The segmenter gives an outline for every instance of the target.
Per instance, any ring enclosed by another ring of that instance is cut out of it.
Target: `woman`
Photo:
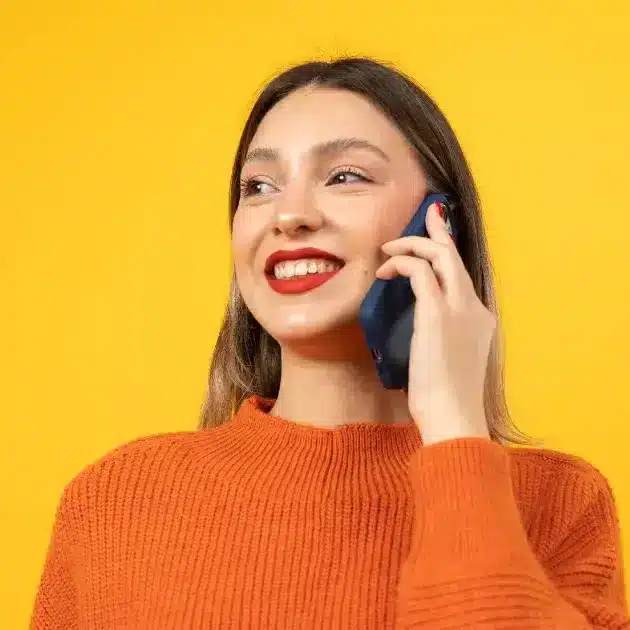
[[[200,431],[148,437],[121,447],[81,473],[64,491],[33,615],[32,628],[542,628],[551,629],[628,628],[617,514],[607,480],[584,460],[550,451],[509,446],[528,442],[509,422],[503,394],[492,276],[479,205],[471,173],[451,127],[428,95],[397,71],[366,59],[344,59],[331,63],[309,63],[284,72],[265,88],[247,121],[236,156],[231,185],[231,221],[235,274],[230,300],[212,363]],[[385,390],[380,383],[357,319],[359,305],[375,277],[386,279],[408,276],[417,298],[407,391]],[[398,238],[421,201],[430,192],[443,192],[457,202],[453,216],[459,235],[456,249],[438,207],[432,207],[426,221],[429,237]]]

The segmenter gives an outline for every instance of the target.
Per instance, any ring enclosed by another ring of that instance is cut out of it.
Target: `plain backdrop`
[[[628,26],[630,9],[626,0],[590,2],[404,1],[232,2],[78,1],[6,0],[0,4],[0,407],[0,597],[0,627],[9,630],[27,625],[61,490],[81,469],[122,443],[147,434],[194,429],[203,396],[209,359],[222,316],[230,271],[227,213],[228,177],[240,130],[257,91],[282,67],[312,58],[360,54],[395,63],[421,83],[438,102],[458,133],[479,185],[497,281],[506,344],[508,399],[517,424],[551,448],[584,456],[608,477],[616,495],[624,532],[626,565],[630,565],[629,402],[630,248]]]

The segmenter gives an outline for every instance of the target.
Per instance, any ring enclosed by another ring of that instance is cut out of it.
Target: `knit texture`
[[[547,450],[507,447],[482,438],[461,438],[423,446],[417,426],[363,422],[330,429],[317,428],[269,415],[273,401],[251,397],[230,422],[209,430],[153,436],[122,446],[79,474],[65,489],[59,508],[31,622],[31,629],[308,629],[543,629],[565,630],[630,628],[622,570],[619,526],[613,496],[605,478],[585,460]]]

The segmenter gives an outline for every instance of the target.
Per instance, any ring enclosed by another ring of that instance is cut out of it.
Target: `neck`
[[[405,424],[413,422],[408,409],[407,396],[403,391],[385,389],[380,382],[360,329],[355,326],[329,334],[325,340],[318,336],[315,340],[283,345],[281,350],[282,370],[279,392],[271,413],[284,418],[318,427],[329,428],[360,422],[372,422],[390,424]]]

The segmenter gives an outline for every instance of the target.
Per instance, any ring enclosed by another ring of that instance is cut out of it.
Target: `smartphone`
[[[413,334],[415,298],[409,279],[398,276],[390,280],[376,279],[369,290],[360,307],[359,319],[378,374],[383,385],[388,389],[407,389],[411,338]],[[427,211],[435,201],[442,204],[446,212],[445,219],[449,231],[457,247],[457,237],[452,212],[454,205],[452,201],[446,194],[429,194],[423,201],[401,236],[418,236],[427,237],[426,222]]]

